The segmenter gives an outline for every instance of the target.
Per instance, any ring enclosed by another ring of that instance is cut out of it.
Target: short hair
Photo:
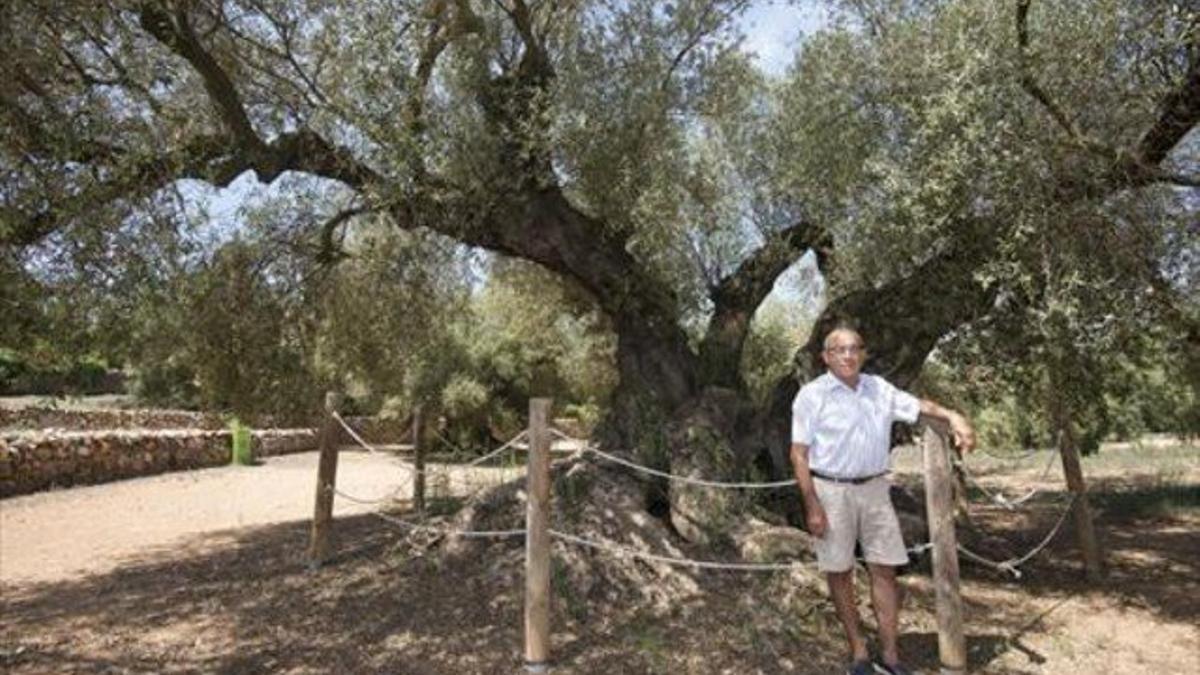
[[[836,333],[849,333],[854,335],[857,339],[858,347],[865,347],[865,341],[861,333],[851,324],[847,322],[844,323],[840,322],[829,330],[824,339],[823,344],[823,349],[828,350],[831,346],[831,340]]]

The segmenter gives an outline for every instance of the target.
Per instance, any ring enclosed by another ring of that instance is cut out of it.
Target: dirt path
[[[237,529],[310,519],[312,514],[317,452],[271,457],[256,467],[234,466],[168,474],[0,500],[0,583],[8,585],[69,580],[108,572],[128,561],[184,547],[190,554],[229,543]],[[403,487],[402,497],[410,497],[411,485],[405,479],[407,473],[393,457],[345,451],[340,455],[337,486],[346,493],[371,499],[390,495],[399,487]],[[373,506],[335,499],[335,517],[368,512]],[[463,470],[453,469],[453,488],[461,490],[467,477]],[[484,479],[497,471],[477,468],[470,473],[473,479]]]

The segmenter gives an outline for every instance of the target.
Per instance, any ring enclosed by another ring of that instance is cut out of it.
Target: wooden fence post
[[[325,414],[319,434],[319,447],[320,451],[313,520],[311,530],[308,554],[308,566],[311,571],[317,569],[328,559],[331,549],[332,514],[338,457],[338,442],[340,431],[338,423],[334,416],[340,409],[343,397],[338,392],[327,392],[325,399]]]
[[[548,530],[550,489],[549,465],[551,440],[548,425],[551,399],[536,398],[530,400],[529,435],[528,442],[526,554],[525,631],[525,666],[527,671],[540,673],[548,670],[550,642],[549,634],[550,606],[550,539]]]
[[[419,513],[424,513],[426,506],[425,496],[426,490],[425,459],[425,450],[421,442],[422,409],[419,404],[414,408],[412,426],[412,438],[414,457],[414,467],[415,471],[414,480],[413,507]]]
[[[923,436],[923,455],[927,513],[932,552],[933,571],[936,595],[939,656],[943,675],[966,673],[967,657],[963,624],[963,606],[961,596],[956,535],[954,525],[953,478],[949,459],[948,426],[940,421],[922,418],[927,426]]]

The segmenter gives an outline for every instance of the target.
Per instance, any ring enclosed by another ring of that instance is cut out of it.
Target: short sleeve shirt
[[[891,428],[894,421],[915,422],[920,414],[920,401],[911,394],[874,375],[860,374],[857,388],[851,388],[829,372],[803,386],[794,400],[792,408],[792,442],[808,446],[810,469],[826,475],[843,478],[856,478],[884,473],[889,469]]]

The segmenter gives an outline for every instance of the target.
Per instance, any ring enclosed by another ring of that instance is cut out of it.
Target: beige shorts
[[[908,557],[898,519],[890,498],[890,482],[884,475],[861,484],[838,483],[813,477],[816,494],[827,516],[828,527],[823,537],[815,540],[818,569],[823,572],[845,572],[853,567],[855,543],[860,542],[866,562],[883,565],[894,566],[907,564]]]

